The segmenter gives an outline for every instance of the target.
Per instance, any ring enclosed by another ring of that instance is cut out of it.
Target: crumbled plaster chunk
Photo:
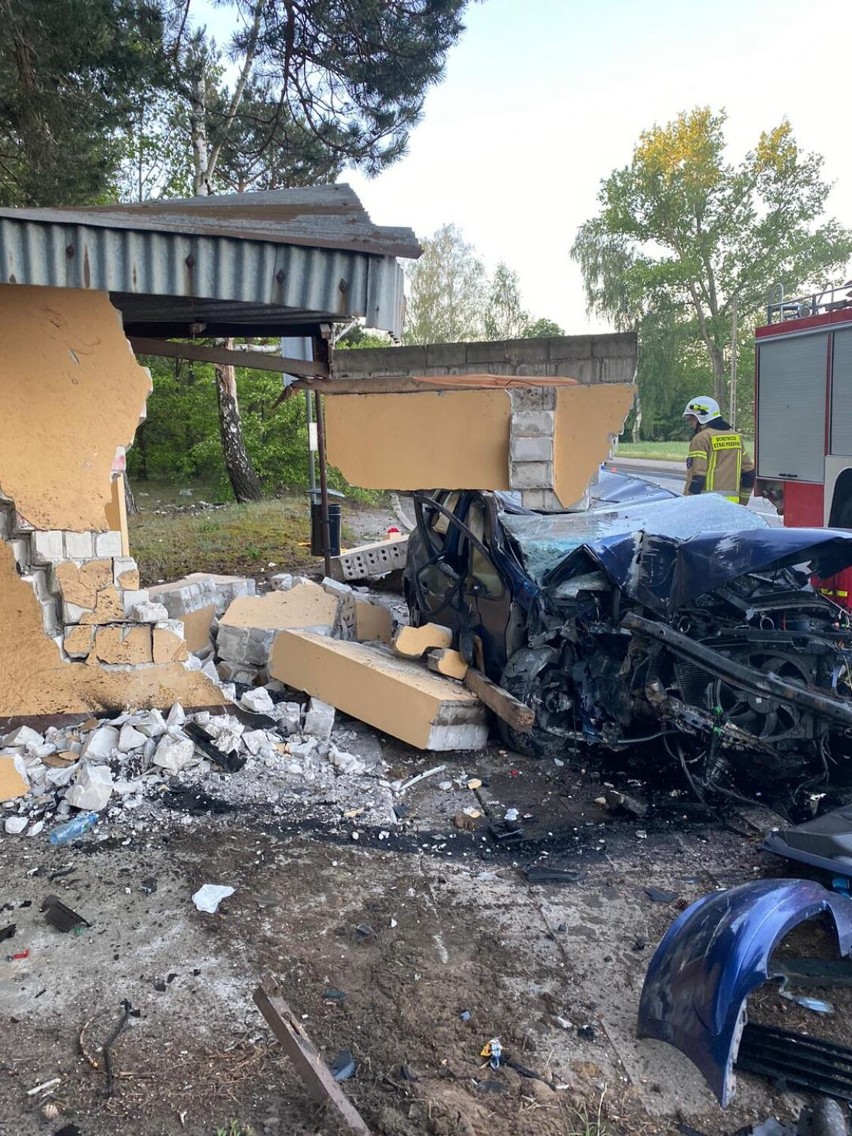
[[[264,687],[259,688],[247,691],[241,697],[240,704],[246,709],[256,713],[271,714],[274,710],[274,704],[268,692]]]
[[[104,761],[110,758],[114,750],[118,748],[120,735],[118,729],[109,725],[102,725],[91,734],[84,744],[81,756],[91,761]]]
[[[153,756],[153,764],[165,769],[169,772],[176,774],[193,760],[195,747],[191,739],[183,737],[176,737],[166,733],[160,741]]]
[[[330,738],[335,718],[335,708],[317,698],[311,697],[308,710],[305,718],[304,733],[325,742]]]
[[[169,621],[169,613],[163,604],[147,601],[132,603],[129,609],[129,613],[132,619],[138,622],[157,624]],[[125,593],[125,604],[127,608],[127,593]],[[146,593],[131,593],[135,594],[148,594]]]
[[[82,810],[99,812],[106,807],[113,790],[113,777],[108,765],[82,765],[74,783],[67,792],[65,798],[69,805]]]
[[[12,835],[22,833],[27,826],[29,822],[27,817],[15,816],[10,816],[5,819],[4,828],[6,833]]]
[[[127,753],[135,749],[143,747],[148,739],[145,734],[135,728],[129,721],[122,725],[117,747],[121,753]]]

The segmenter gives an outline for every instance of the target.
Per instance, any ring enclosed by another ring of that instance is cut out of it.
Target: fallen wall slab
[[[294,688],[305,692],[370,725],[421,749],[437,751],[481,749],[487,743],[488,727],[485,709],[476,697],[451,680],[434,675],[417,663],[395,657],[390,651],[360,643],[332,640],[310,632],[292,630],[280,632],[275,638],[269,658],[269,672],[272,677]]]

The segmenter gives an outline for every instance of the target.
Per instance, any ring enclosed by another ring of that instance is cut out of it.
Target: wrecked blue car
[[[829,576],[852,563],[852,532],[772,527],[761,515],[714,495],[678,497],[638,479],[608,475],[596,489],[590,510],[545,515],[524,510],[510,494],[441,490],[415,494],[416,528],[410,538],[404,589],[413,623],[432,621],[449,626],[465,658],[535,711],[535,727],[525,733],[503,725],[506,743],[528,756],[563,755],[581,747],[643,776],[650,770],[673,776],[700,799],[761,796],[782,808],[830,781],[852,784],[852,630],[848,613],[810,586],[811,575]]]

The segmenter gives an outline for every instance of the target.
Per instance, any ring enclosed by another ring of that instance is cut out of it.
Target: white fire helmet
[[[702,426],[721,415],[721,410],[717,401],[710,396],[698,396],[688,403],[683,413],[683,418],[695,417]]]

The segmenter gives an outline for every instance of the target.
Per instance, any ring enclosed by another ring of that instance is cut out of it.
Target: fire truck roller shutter
[[[825,489],[826,523],[833,527],[852,528],[852,329],[835,330],[831,346],[832,362],[830,437],[830,451],[826,458]]]

